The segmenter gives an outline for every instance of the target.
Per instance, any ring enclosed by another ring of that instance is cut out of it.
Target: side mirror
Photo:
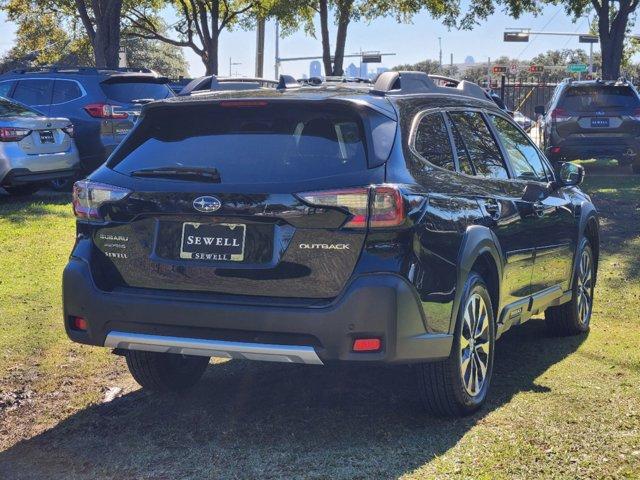
[[[552,192],[555,189],[553,183],[555,182],[550,182],[546,184],[534,183],[528,183],[525,188],[522,197],[522,201],[534,203],[541,201],[547,198]]]
[[[581,184],[584,178],[585,173],[583,167],[570,162],[563,162],[558,165],[557,170],[557,178],[559,182],[562,186],[576,186]]]
[[[546,109],[544,105],[538,105],[534,107],[534,111],[536,114],[544,116],[546,112]]]

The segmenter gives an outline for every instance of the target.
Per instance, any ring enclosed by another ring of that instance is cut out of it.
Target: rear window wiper
[[[181,167],[163,167],[161,168],[155,168],[135,170],[130,173],[131,176],[144,177],[166,178],[170,178],[218,183],[222,180],[219,171],[215,168]]]

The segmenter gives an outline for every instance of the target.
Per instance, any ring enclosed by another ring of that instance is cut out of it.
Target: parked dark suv
[[[436,414],[459,415],[475,411],[485,400],[492,372],[495,340],[507,329],[543,312],[551,332],[572,335],[588,330],[599,251],[598,217],[589,197],[578,189],[584,171],[568,162],[555,171],[510,116],[497,108],[477,85],[462,81],[456,88],[439,87],[423,73],[387,72],[372,86],[325,85],[264,90],[215,93],[166,100],[145,106],[139,124],[102,167],[73,188],[78,237],[63,277],[65,330],[73,341],[111,348],[125,356],[132,375],[145,389],[164,390],[185,388],[199,380],[211,356],[319,365],[337,362],[372,364],[414,364],[425,405]]]
[[[51,67],[15,70],[0,76],[0,95],[35,108],[46,116],[67,118],[74,124],[75,140],[80,156],[83,174],[88,174],[102,164],[133,126],[139,115],[142,105],[153,100],[164,99],[174,95],[167,85],[170,80],[146,69],[131,69],[103,70],[92,68],[81,68],[67,69]]]
[[[548,157],[553,161],[568,161],[578,159],[603,158],[616,158],[621,166],[631,165],[635,173],[640,173],[640,98],[634,86],[626,81],[577,81],[565,80],[557,87],[547,108],[540,106],[536,108],[536,112],[544,115],[543,141]]]

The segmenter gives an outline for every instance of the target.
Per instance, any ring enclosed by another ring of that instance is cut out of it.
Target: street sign
[[[512,75],[517,75],[517,74],[519,71],[519,65],[515,63],[514,64],[510,64],[509,69],[509,73]]]
[[[381,63],[382,61],[382,57],[380,53],[381,52],[363,52],[362,55],[362,63]]]
[[[583,73],[588,72],[588,65],[584,64],[571,64],[567,65],[567,72],[572,73]]]
[[[528,42],[529,40],[529,34],[526,32],[504,32],[504,36],[503,38],[505,42]]]
[[[529,68],[529,72],[534,74],[543,73],[545,67],[542,65],[530,65]]]
[[[596,35],[579,35],[579,43],[598,43],[600,38]]]
[[[503,65],[494,65],[492,68],[492,73],[495,74],[506,74],[508,70],[508,67]]]

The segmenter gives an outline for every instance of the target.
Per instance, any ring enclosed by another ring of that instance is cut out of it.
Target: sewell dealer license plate
[[[206,223],[183,223],[180,253],[180,258],[196,260],[227,261],[242,261],[244,257],[244,251],[246,224],[228,224],[222,223],[218,224]]]
[[[608,118],[591,118],[591,127],[596,128],[608,128],[610,125],[610,119]]]

